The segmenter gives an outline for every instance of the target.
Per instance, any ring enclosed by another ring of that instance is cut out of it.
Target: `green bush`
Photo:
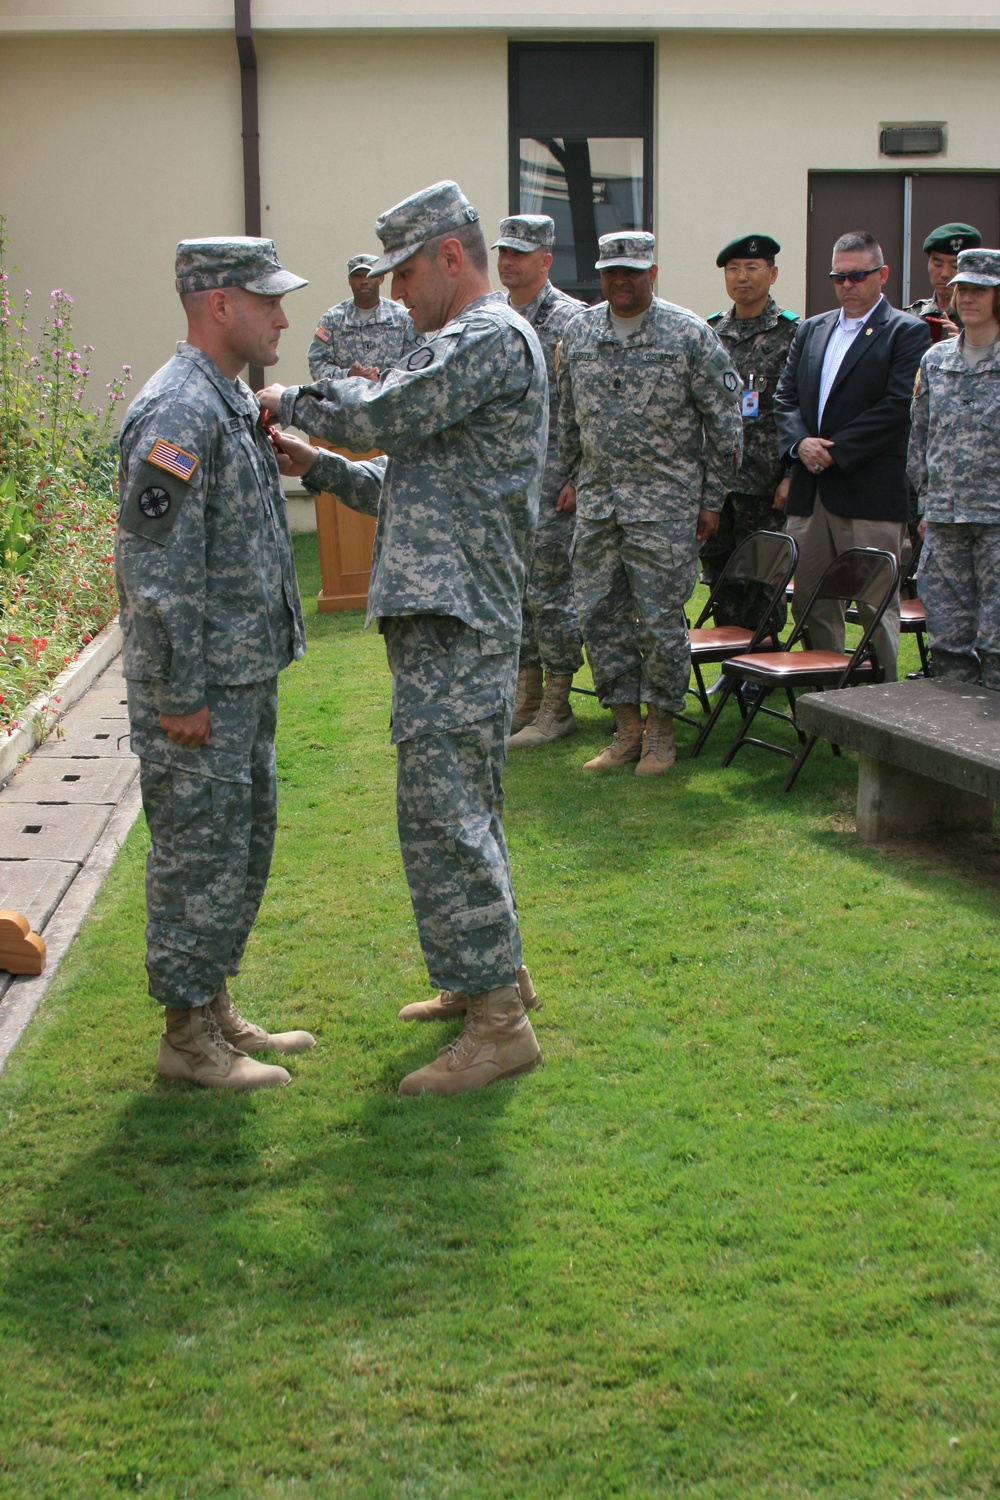
[[[112,429],[115,408],[123,399],[131,368],[108,384],[104,406],[86,403],[93,346],[76,344],[72,320],[73,298],[61,288],[52,291],[49,309],[34,340],[27,329],[31,292],[25,288],[16,306],[6,262],[8,239],[0,216],[0,734],[13,732],[26,705],[49,685],[116,613],[113,565],[117,455]]]

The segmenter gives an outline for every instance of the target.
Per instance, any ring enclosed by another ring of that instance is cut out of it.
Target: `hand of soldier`
[[[772,508],[775,512],[784,513],[790,486],[790,477],[786,476],[780,482],[777,487],[772,504]]]
[[[947,317],[942,317],[941,321],[942,331],[941,337],[946,338],[957,337],[960,332],[959,326]]]
[[[833,448],[833,441],[816,437],[806,437],[799,442],[796,452],[796,457],[812,472],[819,473],[833,465],[834,460],[829,450]]]
[[[272,434],[272,442],[279,472],[287,477],[301,477],[308,473],[318,456],[319,450],[303,440],[287,432],[275,429]]]
[[[159,724],[171,741],[186,748],[197,749],[210,743],[210,711],[207,704],[196,712],[184,715],[171,715],[163,713],[159,714]]]
[[[922,541],[925,539],[926,533],[927,522],[925,517],[922,517],[919,522],[918,527],[918,534]]]
[[[348,371],[348,377],[360,377],[373,382],[378,380],[379,372],[378,367],[364,365],[358,361],[354,361]]]
[[[696,540],[700,542],[708,540],[718,529],[720,522],[720,513],[702,508],[699,512],[696,533]]]
[[[570,514],[575,513],[577,505],[576,490],[571,484],[567,483],[561,490],[557,499],[555,508],[557,512],[562,512]]]
[[[274,413],[278,411],[281,396],[285,389],[283,385],[273,384],[256,393],[259,404]]]

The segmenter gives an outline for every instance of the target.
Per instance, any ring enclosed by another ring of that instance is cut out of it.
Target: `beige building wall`
[[[4,140],[2,196],[15,256],[38,300],[59,285],[75,295],[80,340],[95,344],[100,387],[126,361],[143,381],[168,355],[183,330],[172,283],[173,248],[181,236],[243,231],[239,74],[232,34],[220,29],[108,35],[18,35],[0,27],[0,131]],[[953,170],[998,167],[1000,36],[772,35],[667,31],[657,41],[655,196],[662,294],[707,314],[722,304],[722,281],[714,255],[735,233],[773,232],[784,246],[779,289],[787,306],[803,307],[808,173],[811,169],[895,169],[918,163],[878,158],[878,125],[885,120],[947,120],[949,152],[932,165]],[[412,190],[444,176],[456,177],[481,211],[489,237],[507,207],[507,38],[505,34],[339,33],[292,28],[258,30],[263,222],[285,263],[312,281],[290,298],[279,376],[290,382],[305,375],[304,352],[321,311],[346,295],[344,260],[373,244],[375,215]],[[120,0],[121,24],[136,5]],[[9,18],[17,0],[0,0]],[[279,9],[256,2],[253,14]]]
[[[706,315],[723,306],[723,278],[714,261],[719,250],[739,233],[768,232],[782,244],[777,294],[786,306],[804,311],[808,172],[812,170],[1000,170],[1000,38],[938,37],[930,46],[923,37],[751,36],[720,41],[704,36],[666,34],[659,39],[657,84],[656,213],[661,295]],[[908,120],[947,121],[947,153],[932,159],[879,157],[879,123]]]

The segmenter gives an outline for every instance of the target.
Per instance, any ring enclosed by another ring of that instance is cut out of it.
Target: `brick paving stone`
[[[8,803],[5,793],[0,800],[0,861],[18,860],[56,860],[79,864],[85,861],[108,821],[114,809],[109,804],[49,807]]]
[[[66,758],[30,759],[11,779],[3,792],[3,804],[44,804],[67,803],[75,805],[86,804],[118,803],[137,773],[137,759],[130,755],[120,759],[105,757],[93,759],[79,759],[69,765]]]
[[[54,860],[0,860],[0,910],[14,910],[24,915],[34,931],[41,933],[78,871],[77,863]]]

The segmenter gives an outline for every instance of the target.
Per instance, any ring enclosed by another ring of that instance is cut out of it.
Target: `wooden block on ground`
[[[0,968],[16,975],[39,975],[44,968],[46,959],[45,943],[38,935],[32,932],[26,918],[17,911],[0,911]]]

